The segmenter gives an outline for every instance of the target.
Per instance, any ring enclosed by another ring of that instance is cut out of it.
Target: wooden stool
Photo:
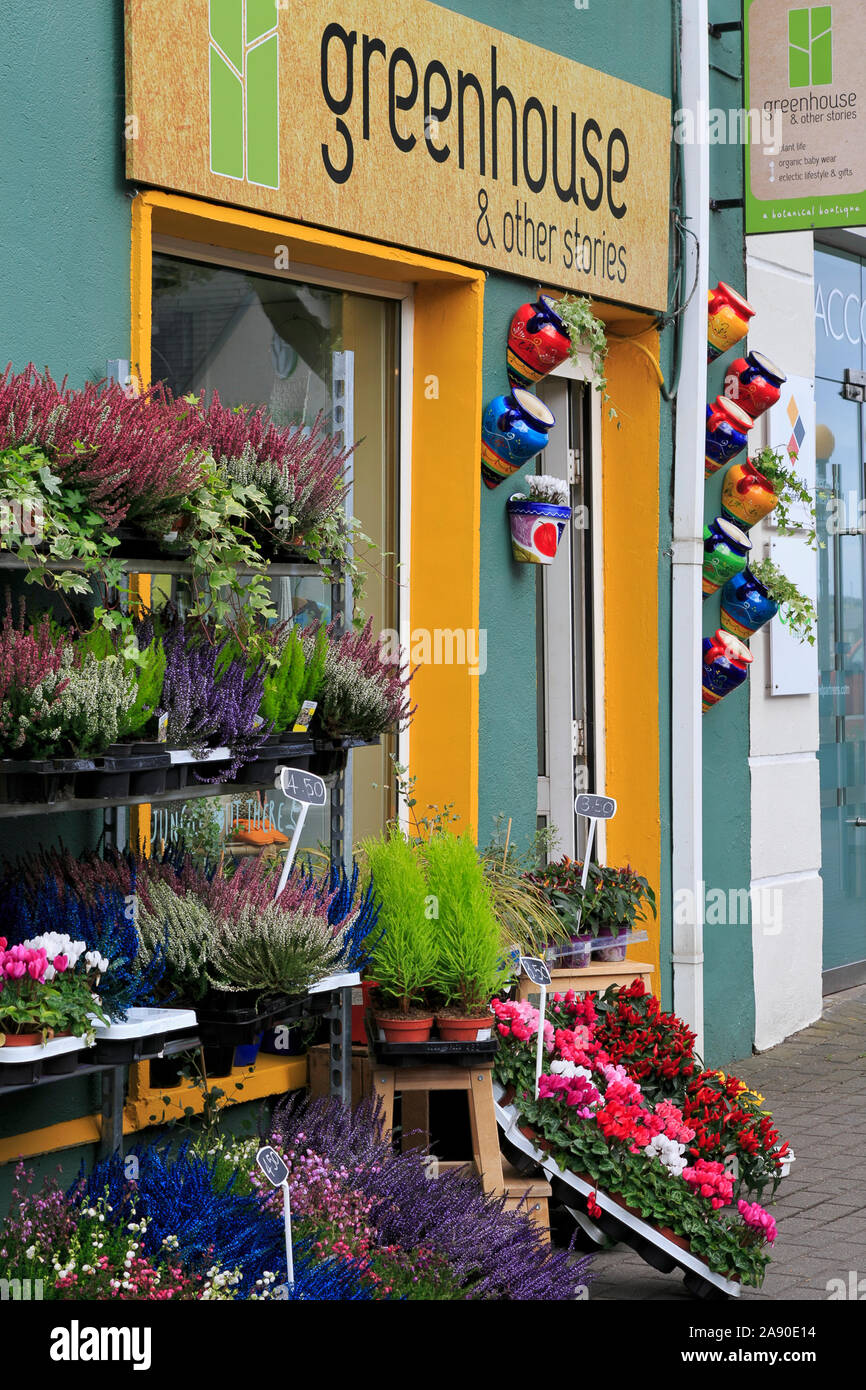
[[[485,1191],[491,1195],[502,1195],[505,1191],[492,1088],[492,1063],[486,1062],[467,1068],[445,1065],[394,1068],[372,1064],[374,1094],[381,1098],[385,1133],[393,1130],[394,1094],[399,1091],[403,1099],[404,1147],[426,1147],[429,1143],[429,1091],[465,1091],[468,1101],[474,1163]],[[405,1136],[408,1129],[418,1129],[421,1133]]]
[[[555,991],[562,994],[572,989],[580,993],[592,991],[602,991],[612,984],[628,985],[637,977],[643,981],[648,991],[652,991],[653,964],[626,960],[622,962],[594,962],[582,969],[562,968],[551,969],[551,984],[548,988],[548,1002]],[[537,1007],[540,994],[539,987],[531,982],[525,975],[521,975],[518,987],[518,999],[530,1001]]]
[[[508,1162],[503,1162],[503,1174],[507,1196],[505,1206],[506,1210],[513,1211],[518,1208],[536,1224],[548,1240],[550,1240],[549,1203],[552,1193],[551,1185],[543,1178],[539,1176],[524,1178]]]

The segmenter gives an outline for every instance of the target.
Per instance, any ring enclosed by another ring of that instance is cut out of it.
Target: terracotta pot
[[[494,1022],[494,1017],[492,1013],[483,1016],[461,1017],[437,1015],[435,1020],[440,1038],[444,1041],[477,1041],[479,1033],[483,1031],[489,1032]]]
[[[386,1018],[379,1014],[374,1014],[377,1026],[385,1033],[385,1041],[391,1043],[412,1043],[425,1042],[429,1040],[433,1024],[433,1015],[416,1018]]]
[[[38,1046],[42,1044],[42,1032],[12,1034],[3,1032],[2,1037],[4,1047],[23,1047]]]
[[[732,464],[725,475],[722,488],[722,508],[725,516],[735,521],[741,527],[748,529],[759,521],[776,507],[778,499],[770,481],[748,461]]]

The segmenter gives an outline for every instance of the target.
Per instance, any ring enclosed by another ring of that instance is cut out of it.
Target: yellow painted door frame
[[[150,190],[133,199],[131,273],[132,371],[143,385],[151,381],[152,255],[154,236],[170,236],[226,250],[256,254],[279,266],[286,254],[302,280],[304,266],[414,285],[410,544],[411,560],[409,619],[411,632],[433,633],[444,628],[478,633],[480,573],[480,501],[479,434],[482,400],[483,305],[485,273],[459,264],[227,206]],[[475,832],[478,812],[478,678],[467,665],[427,663],[418,667],[410,689],[418,709],[409,735],[409,771],[416,776],[418,804],[454,802],[463,824]],[[141,840],[150,808],[142,807],[133,819],[133,835]]]

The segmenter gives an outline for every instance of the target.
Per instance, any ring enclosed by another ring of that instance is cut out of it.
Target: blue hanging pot
[[[482,437],[481,458],[482,474],[485,484],[491,488],[495,487],[544,449],[548,441],[548,433],[555,423],[555,417],[545,404],[529,391],[516,386],[509,394],[497,396],[487,405],[482,418]]]
[[[764,586],[747,567],[742,573],[732,576],[723,586],[721,598],[721,624],[726,631],[747,642],[753,634],[773,618],[780,607],[770,596]]]

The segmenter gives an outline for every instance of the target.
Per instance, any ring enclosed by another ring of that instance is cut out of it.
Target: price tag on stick
[[[538,1099],[539,1091],[539,1081],[542,1068],[544,1043],[544,1024],[545,1020],[547,987],[551,984],[550,970],[545,961],[540,958],[530,957],[521,957],[521,968],[531,981],[540,987],[539,1014],[539,1025],[537,1037],[534,1099]]]
[[[327,792],[324,780],[308,771],[284,766],[276,769],[275,788],[299,802],[301,807],[275,894],[275,899],[279,898],[284,888],[293,864],[309,806],[325,806],[327,798]]]
[[[287,1282],[290,1289],[294,1283],[294,1272],[291,1221],[290,1198],[288,1179],[288,1169],[284,1161],[272,1146],[266,1145],[257,1151],[256,1158],[257,1165],[268,1181],[275,1187],[281,1187],[283,1192],[284,1224],[287,1266]]]
[[[590,859],[597,821],[613,818],[616,812],[617,804],[615,800],[603,794],[579,794],[575,801],[575,813],[589,819],[589,828],[581,878],[581,888],[585,891],[588,879]],[[575,933],[579,930],[582,908],[578,915]]]

